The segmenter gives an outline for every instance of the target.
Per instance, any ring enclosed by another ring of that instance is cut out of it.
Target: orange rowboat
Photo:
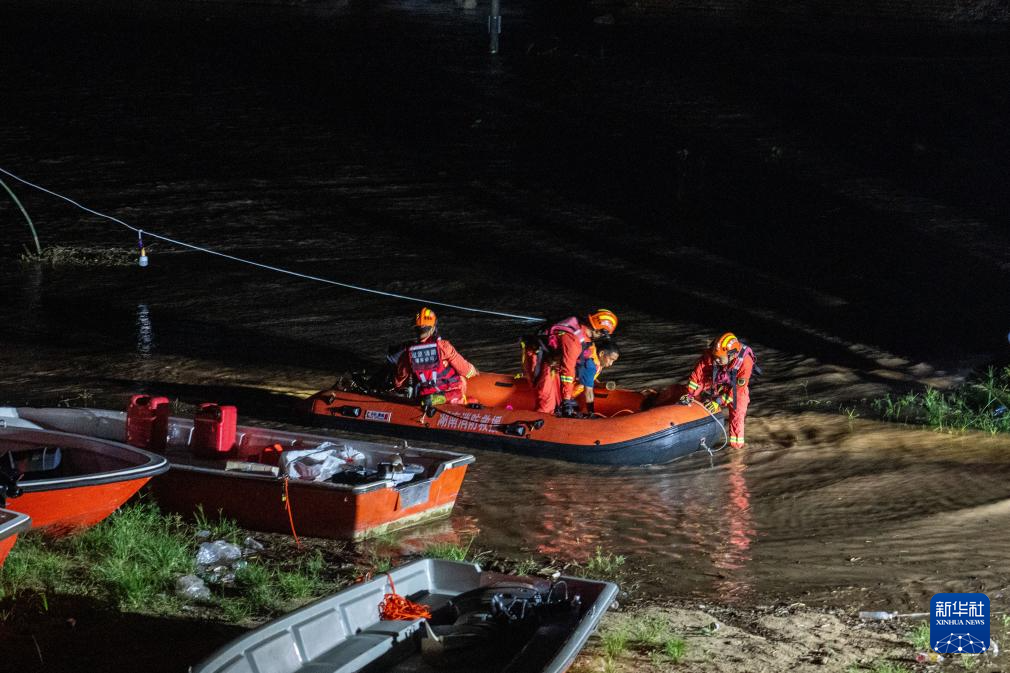
[[[340,539],[360,539],[450,515],[473,455],[407,446],[403,441],[398,444],[350,440],[247,426],[237,426],[233,449],[219,458],[198,457],[193,454],[194,420],[168,416],[165,454],[172,468],[151,483],[151,491],[162,508],[189,516],[199,507],[212,516],[218,512],[251,530]],[[122,412],[88,409],[19,408],[0,411],[17,414],[17,421],[106,439],[126,437],[127,415]],[[278,476],[277,460],[280,451],[313,450],[326,442],[357,455],[361,473],[348,474],[353,480],[306,481]],[[397,458],[417,474],[404,480],[405,474],[382,474],[381,466],[393,464]]]
[[[320,392],[308,399],[309,416],[315,424],[362,432],[416,438],[583,463],[615,465],[638,465],[666,463],[696,451],[720,447],[725,438],[721,419],[711,415],[699,405],[662,404],[648,408],[649,397],[634,391],[597,389],[595,405],[598,418],[562,418],[528,410],[534,408],[534,392],[525,379],[500,374],[484,373],[468,381],[468,405],[443,404],[424,412],[415,402],[402,397],[364,394],[333,389]],[[663,399],[677,399],[670,391],[664,391]]]
[[[31,519],[27,515],[0,508],[0,566],[2,566],[14,544],[19,534],[29,529],[31,525]]]
[[[98,523],[118,508],[154,476],[167,471],[168,463],[165,458],[124,444],[32,427],[11,427],[19,422],[11,418],[3,418],[11,408],[0,409],[0,467],[8,474],[15,472],[22,475],[15,485],[4,489],[8,504],[31,517],[33,528],[45,528],[49,533],[61,534]]]

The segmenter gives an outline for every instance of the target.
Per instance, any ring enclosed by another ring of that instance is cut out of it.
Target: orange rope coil
[[[431,614],[428,606],[413,602],[396,593],[392,577],[386,573],[390,586],[390,592],[385,594],[383,599],[379,605],[379,612],[381,620],[398,620],[431,619]]]

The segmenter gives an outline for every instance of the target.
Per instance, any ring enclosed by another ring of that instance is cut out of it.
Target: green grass
[[[886,396],[873,401],[870,406],[884,419],[903,423],[927,425],[941,431],[960,432],[971,430],[986,432],[992,434],[1010,432],[1010,405],[1010,367],[991,368],[976,380],[969,381],[948,393],[929,387],[922,392],[910,392],[901,396]]]
[[[52,541],[38,533],[22,536],[0,573],[0,596],[15,596],[24,592],[73,594],[82,593],[110,598],[127,607],[134,608],[153,602],[158,594],[172,591],[176,577],[193,571],[193,551],[179,516],[163,516],[153,505],[144,503],[119,510],[101,523],[78,535]]]
[[[66,586],[70,570],[64,556],[50,549],[44,537],[39,532],[31,532],[18,537],[16,546],[9,556],[0,572],[0,599],[25,593],[44,593],[56,587]]]
[[[684,658],[687,651],[687,642],[675,632],[668,618],[661,614],[647,614],[620,616],[605,625],[600,634],[600,645],[604,662],[614,662],[627,652],[632,651],[645,656],[658,668],[663,669],[672,664],[679,664]]]
[[[601,638],[605,656],[611,659],[618,657],[626,651],[628,646],[629,634],[622,629],[608,631],[603,634]]]
[[[222,540],[241,546],[246,536],[245,532],[240,528],[234,520],[228,519],[219,511],[216,517],[210,517],[204,512],[202,505],[198,505],[193,514],[195,524],[197,531],[210,531],[209,541]]]
[[[471,558],[470,551],[476,536],[470,538],[466,545],[447,542],[434,543],[427,546],[422,553],[424,557],[428,558],[458,561],[465,561]]]
[[[211,539],[244,540],[246,533],[232,522],[221,518],[208,522],[205,517],[194,526],[186,523],[177,515],[165,515],[152,503],[142,501],[121,509],[99,524],[81,533],[58,539],[49,539],[37,533],[26,534],[18,541],[0,572],[0,599],[22,596],[85,595],[116,604],[125,609],[158,614],[179,612],[186,603],[175,594],[176,579],[195,572],[196,531],[209,529],[222,535]],[[218,611],[230,622],[243,622],[252,618],[270,616],[288,608],[292,602],[323,595],[336,589],[337,581],[326,578],[327,564],[321,552],[304,553],[292,548],[281,560],[269,562],[254,559],[235,572],[234,586],[211,586],[212,598],[199,609]]]
[[[595,578],[610,579],[617,579],[621,575],[623,567],[626,561],[625,556],[608,553],[604,553],[601,546],[597,546],[594,553],[586,563],[581,566],[588,576]]]
[[[906,667],[902,665],[889,662],[876,662],[871,670],[871,673],[912,673],[912,671]]]
[[[907,636],[908,640],[912,643],[914,648],[918,651],[929,650],[931,641],[930,638],[930,627],[928,622],[922,622],[915,627]]]
[[[528,576],[534,574],[540,569],[541,565],[540,563],[533,559],[521,559],[512,561],[510,570],[511,574],[521,576]]]

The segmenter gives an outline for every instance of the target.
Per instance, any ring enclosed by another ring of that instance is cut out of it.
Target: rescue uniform
[[[444,395],[447,403],[466,404],[467,379],[473,377],[476,373],[475,367],[459,354],[449,341],[434,335],[427,339],[408,346],[398,359],[395,387],[405,386],[412,376],[416,381],[418,398],[438,394]]]
[[[727,409],[728,417],[728,428],[727,432],[730,446],[734,448],[741,448],[745,442],[744,430],[746,413],[749,403],[749,386],[756,359],[752,349],[741,344],[742,349],[735,359],[724,366],[719,364],[709,350],[699,360],[691,374],[688,383],[688,392],[694,399],[705,393],[722,407]]]
[[[576,367],[589,359],[589,349],[592,345],[592,338],[577,318],[572,317],[558,323],[547,330],[558,344],[548,361],[538,362],[540,371],[534,382],[536,402],[536,411],[543,413],[553,413],[564,401],[572,399],[575,383]]]

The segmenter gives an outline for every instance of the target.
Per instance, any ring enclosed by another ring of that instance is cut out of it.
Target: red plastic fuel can
[[[219,405],[215,403],[205,403],[201,405],[194,418],[194,428],[190,445],[194,455],[210,458],[220,458],[227,457],[232,451],[236,439],[237,407],[228,405]]]
[[[168,397],[156,397],[148,395],[133,395],[131,399],[127,410],[126,431],[126,443],[141,448],[156,452],[164,452],[166,447],[170,409]]]

